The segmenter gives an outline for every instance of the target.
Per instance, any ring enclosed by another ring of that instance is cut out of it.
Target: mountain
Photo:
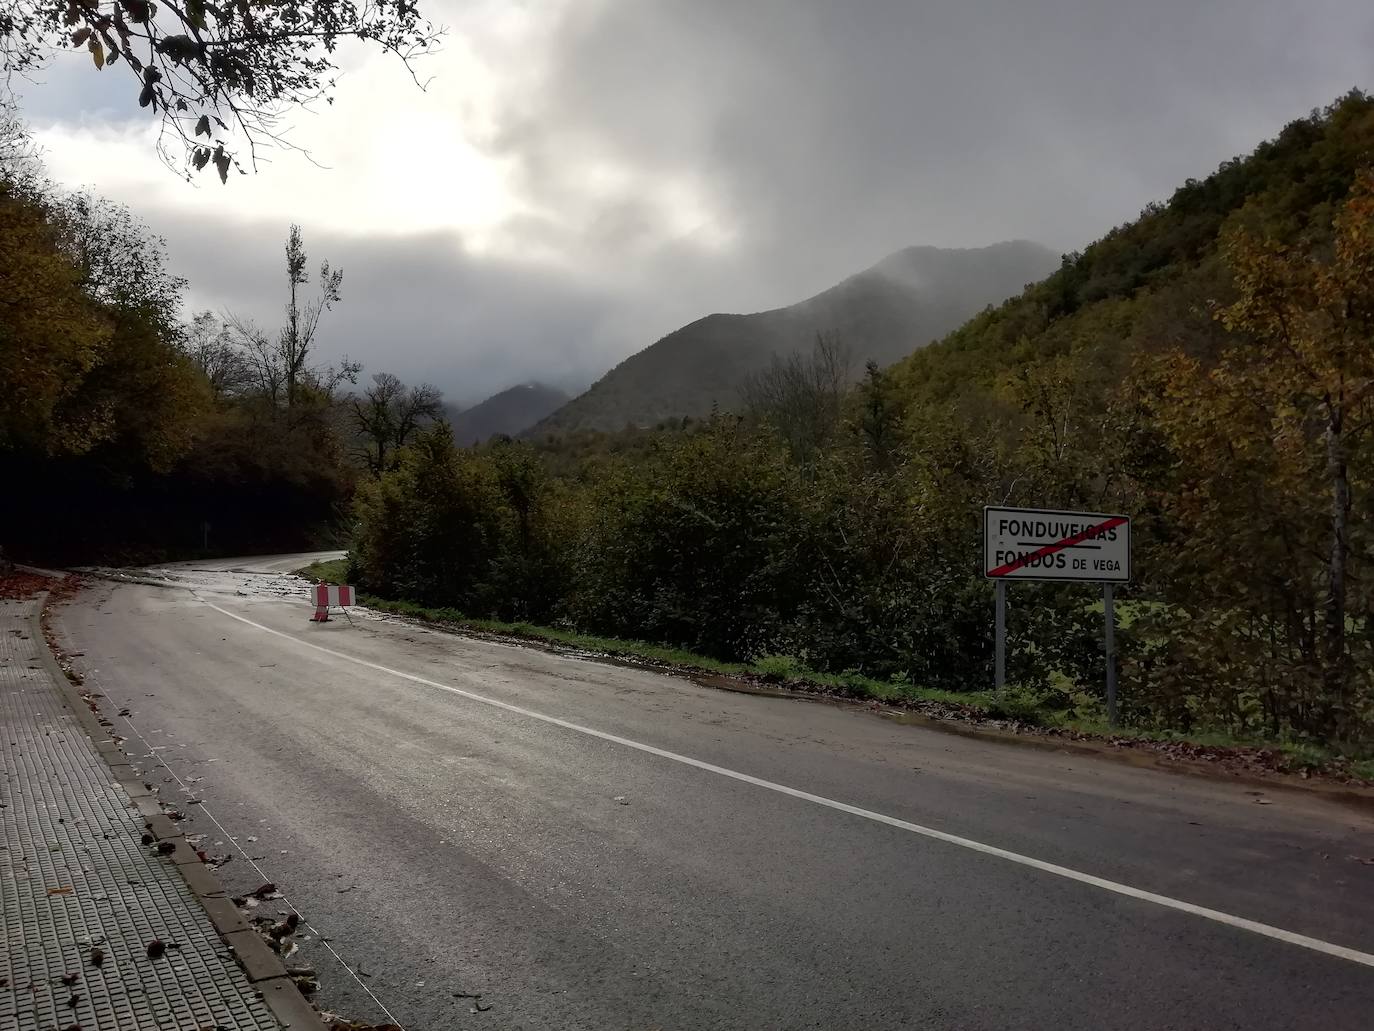
[[[769,365],[773,355],[809,349],[818,333],[834,331],[853,353],[856,375],[870,358],[884,366],[949,332],[983,308],[1021,291],[1027,283],[1041,279],[1059,265],[1059,255],[1036,243],[1016,241],[975,249],[906,248],[819,294],[791,306],[752,314],[711,314],[677,330],[622,362],[586,391],[535,426],[530,435],[588,429],[609,431],[685,416],[703,417],[715,403],[726,410],[737,404],[744,379]]]
[[[492,396],[469,409],[449,412],[449,420],[457,443],[464,446],[485,441],[495,435],[517,436],[569,401],[569,394],[536,382],[511,387]]]

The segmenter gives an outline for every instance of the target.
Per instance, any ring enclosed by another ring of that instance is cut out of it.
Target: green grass
[[[924,700],[984,710],[992,700],[989,692],[958,693],[878,680],[851,673],[835,674],[812,670],[791,656],[768,655],[752,662],[727,662],[683,649],[646,642],[599,636],[527,623],[471,618],[451,608],[430,608],[410,602],[384,599],[369,595],[359,595],[360,602],[380,611],[481,632],[498,634],[616,657],[641,660],[693,671],[739,676],[753,676],[782,685],[821,687],[859,697],[886,701]]]
[[[322,580],[328,583],[341,584],[346,582],[348,566],[347,558],[317,561],[302,569],[296,570],[297,574],[313,581],[318,581]]]

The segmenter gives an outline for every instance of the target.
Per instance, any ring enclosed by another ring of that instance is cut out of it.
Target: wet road
[[[364,613],[314,626],[301,582],[281,574],[309,560],[294,556],[168,567],[145,574],[180,588],[96,582],[59,613],[58,625],[96,689],[133,714],[119,723],[130,751],[171,800],[180,800],[212,853],[245,850],[219,872],[235,891],[272,879],[311,923],[300,956],[319,966],[325,1006],[378,1021],[386,1010],[411,1031],[457,1028],[1364,1028],[1374,1012],[1374,864],[1374,821],[1365,810],[1062,754],[968,740],[842,708],[720,692],[676,678],[437,632]]]

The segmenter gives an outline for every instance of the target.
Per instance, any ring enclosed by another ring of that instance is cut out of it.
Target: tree
[[[331,269],[327,261],[320,265],[320,292],[317,299],[300,304],[298,298],[298,288],[310,282],[306,271],[307,258],[298,224],[290,227],[286,249],[287,267],[290,299],[286,311],[287,321],[279,336],[278,350],[285,372],[286,405],[289,411],[295,406],[299,383],[308,368],[307,363],[323,313],[341,299],[342,269]]]
[[[289,416],[296,409],[304,387],[328,397],[344,382],[354,383],[362,365],[345,359],[337,366],[321,368],[311,365],[311,355],[324,313],[341,300],[342,269],[332,269],[327,261],[320,265],[320,290],[316,298],[302,302],[298,289],[310,281],[306,270],[307,258],[299,225],[290,226],[286,251],[289,298],[285,311],[285,324],[274,339],[248,319],[231,315],[227,323],[230,334],[240,348],[260,394],[274,405],[284,402]]]
[[[111,318],[81,288],[81,275],[62,248],[60,238],[41,203],[0,186],[0,338],[0,451],[24,448],[41,454],[82,453],[95,443],[84,425],[65,424],[58,416],[59,405],[71,396],[108,349],[114,330]]]
[[[407,445],[418,430],[439,417],[442,410],[442,395],[438,388],[428,384],[407,388],[394,374],[378,373],[373,376],[373,385],[365,390],[362,397],[351,398],[351,408],[356,429],[362,442],[363,459],[374,476],[379,476],[394,464],[396,452]]]
[[[744,407],[751,416],[775,430],[786,444],[793,461],[800,466],[810,466],[832,438],[840,423],[844,396],[851,379],[852,352],[834,333],[818,334],[810,356],[795,352],[783,359],[775,355],[768,369],[750,376],[743,386]]]
[[[1291,450],[1299,461],[1319,446],[1324,470],[1328,531],[1324,630],[1326,683],[1333,700],[1344,698],[1348,663],[1346,648],[1348,571],[1351,553],[1349,534],[1353,504],[1350,464],[1374,426],[1374,170],[1365,170],[1357,178],[1335,224],[1334,250],[1329,259],[1240,231],[1228,241],[1226,249],[1241,297],[1219,313],[1225,326],[1250,335],[1259,348],[1232,351],[1212,376],[1219,389],[1248,394],[1271,413],[1279,450]]]
[[[230,328],[210,311],[203,311],[196,314],[183,331],[181,344],[183,352],[205,377],[215,398],[222,399],[241,394],[253,380],[245,354],[235,343]]]
[[[1273,733],[1288,727],[1323,738],[1355,731],[1372,714],[1355,687],[1368,684],[1373,599],[1364,566],[1373,544],[1358,514],[1373,502],[1368,474],[1374,448],[1374,172],[1360,173],[1334,222],[1334,235],[1287,244],[1241,227],[1227,234],[1224,246],[1237,297],[1215,314],[1235,335],[1213,363],[1176,350],[1151,362],[1143,389],[1153,395],[1154,424],[1173,456],[1169,479],[1155,486],[1154,498],[1168,520],[1167,560],[1182,604],[1170,636],[1180,650],[1194,649],[1204,660],[1192,664],[1231,686],[1223,712],[1234,725],[1244,725],[1246,697],[1257,697]],[[1179,668],[1178,661],[1163,656],[1161,669]],[[1352,586],[1361,591],[1354,611],[1350,605]]]
[[[190,445],[204,395],[202,382],[175,347],[181,330],[174,320],[181,303],[182,281],[168,272],[161,243],[123,208],[86,194],[41,195],[13,189],[7,181],[0,184],[0,360],[0,395],[6,399],[0,422],[0,447],[31,459],[86,455],[103,446],[115,463],[167,470]]]
[[[893,400],[890,382],[875,360],[869,359],[865,365],[865,374],[858,389],[860,407],[858,425],[866,454],[873,468],[885,472],[890,468],[900,423],[900,410]]]
[[[213,165],[224,182],[231,166],[244,170],[233,146],[234,133],[240,133],[252,165],[261,146],[282,142],[276,127],[283,109],[330,97],[337,68],[334,55],[345,39],[362,40],[398,57],[407,68],[443,34],[420,15],[414,0],[229,0],[219,3],[207,0],[12,0],[0,14],[0,70],[10,73],[32,72],[58,49],[74,48],[87,51],[97,72],[122,62],[141,105],[162,117],[159,150],[170,164],[169,139],[183,145],[186,174]]]
[[[285,373],[276,344],[269,335],[249,319],[230,313],[225,322],[225,328],[233,345],[237,348],[242,357],[249,380],[256,395],[266,401],[274,408],[280,405]]]
[[[14,97],[10,95],[0,95],[0,180],[12,191],[21,189],[31,192],[40,170],[39,153],[28,129],[18,113]]]
[[[116,312],[134,312],[153,321],[162,335],[170,339],[178,333],[180,308],[187,281],[171,272],[164,239],[152,233],[128,208],[86,191],[51,195],[45,203],[61,244],[80,276],[81,287],[91,298]]]

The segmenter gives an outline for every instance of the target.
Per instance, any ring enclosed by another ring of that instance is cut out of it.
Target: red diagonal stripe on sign
[[[1052,554],[1096,536],[1105,531],[1127,523],[1127,518],[1118,516],[1110,518],[1099,524],[1088,528],[1076,534],[1045,546],[1014,561],[989,571],[987,576],[995,578],[1005,576],[1042,557]]]

